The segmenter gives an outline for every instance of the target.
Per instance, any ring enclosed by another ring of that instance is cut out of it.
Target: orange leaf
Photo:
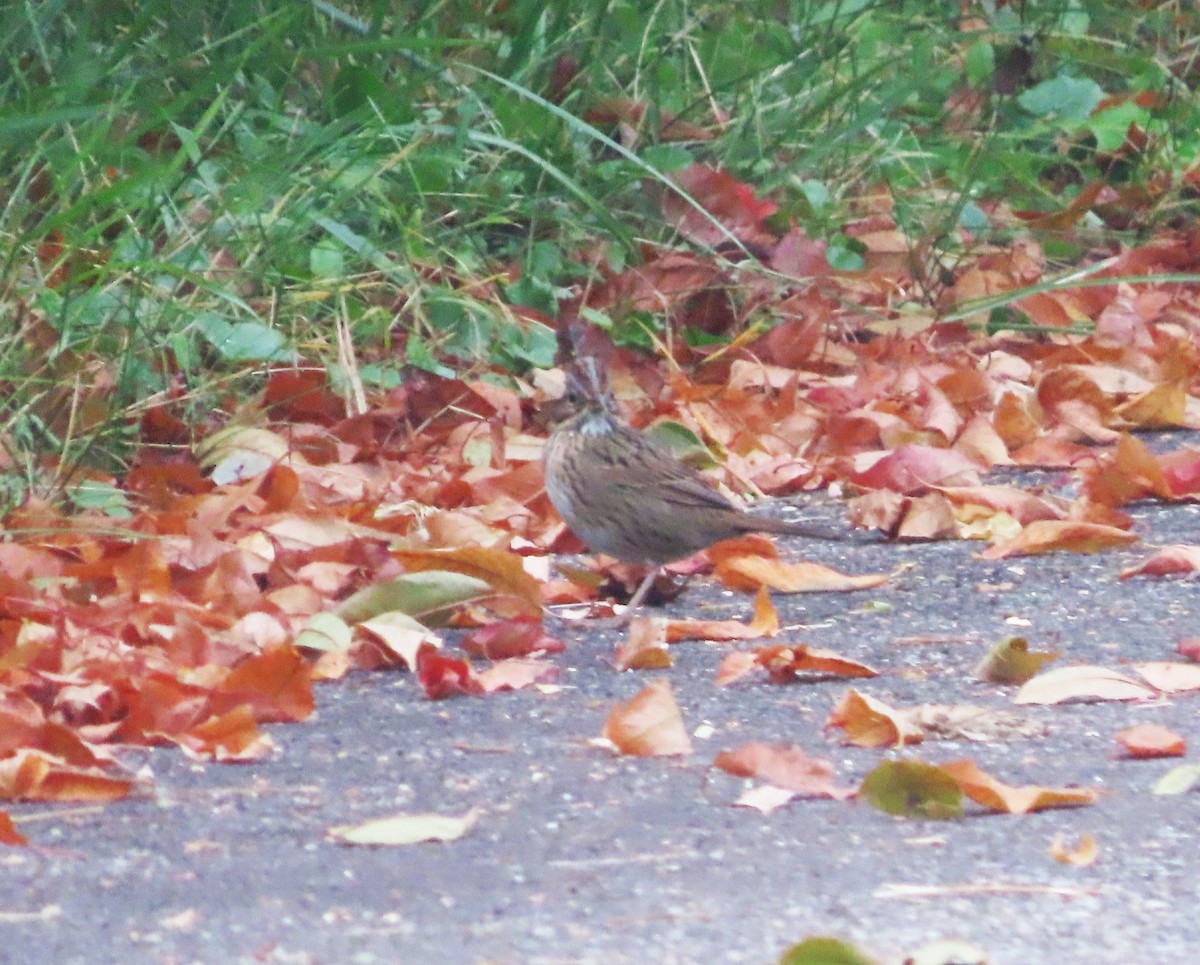
[[[222,714],[215,714],[175,739],[188,756],[224,762],[245,762],[261,760],[269,756],[275,749],[274,740],[258,730],[253,711],[249,704],[241,704]]]
[[[74,767],[42,751],[27,749],[0,761],[0,797],[29,800],[89,801],[102,802],[114,800],[127,796],[133,785],[132,780],[110,776],[92,768]]]
[[[887,574],[849,576],[815,563],[789,563],[757,556],[744,556],[725,560],[716,567],[716,576],[727,586],[733,589],[755,592],[763,586],[784,593],[844,591],[864,589],[881,585],[890,578]]]
[[[1100,796],[1100,790],[1095,788],[1049,788],[1030,785],[1019,787],[1006,785],[980,770],[973,762],[964,759],[940,765],[941,769],[952,777],[962,789],[964,794],[976,802],[992,810],[1007,813],[1025,813],[1052,808],[1082,806],[1094,803]]]
[[[306,719],[312,712],[314,705],[310,669],[295,647],[283,644],[240,660],[215,689],[212,707],[215,713],[239,705],[248,705],[260,722],[286,722]]]
[[[7,812],[0,812],[0,844],[12,846],[23,846],[28,844],[28,840],[16,830],[11,818]]]
[[[1086,867],[1092,865],[1098,857],[1098,846],[1095,836],[1088,834],[1082,835],[1073,844],[1068,841],[1065,835],[1060,833],[1056,835],[1050,846],[1050,855],[1055,861],[1077,867]]]
[[[833,651],[809,647],[805,645],[776,645],[755,649],[756,662],[767,670],[771,681],[777,683],[790,682],[797,674],[804,673],[855,678],[867,678],[877,676],[879,672],[866,665],[846,658]]]
[[[825,724],[826,729],[833,727],[843,727],[850,742],[860,747],[904,746],[922,741],[925,737],[921,728],[913,723],[909,716],[878,699],[851,689],[842,698],[834,708]]]
[[[673,756],[691,754],[692,748],[691,741],[669,684],[664,679],[651,683],[627,702],[617,705],[610,713],[603,727],[602,736],[616,746],[619,753],[637,756]]]
[[[1027,555],[1033,555],[1060,550],[1081,553],[1092,553],[1104,549],[1128,545],[1138,541],[1138,535],[1111,526],[1065,520],[1038,520],[1024,527],[1016,537],[988,548],[979,555],[981,559],[996,560]]]
[[[1117,732],[1115,738],[1127,756],[1138,759],[1183,756],[1186,752],[1186,741],[1182,736],[1168,728],[1153,724],[1139,724]]]
[[[749,624],[734,620],[703,620],[687,619],[666,621],[666,641],[672,643],[692,639],[712,641],[732,641],[774,636],[779,630],[778,616],[765,587],[760,587],[756,596],[754,617]]]
[[[615,658],[615,666],[618,671],[630,670],[663,669],[672,666],[672,659],[667,648],[667,625],[672,622],[657,618],[638,617],[631,621],[625,643],[618,648]]]
[[[759,665],[756,656],[753,652],[736,651],[726,655],[722,660],[718,668],[716,676],[716,685],[721,686],[726,686],[740,679]]]

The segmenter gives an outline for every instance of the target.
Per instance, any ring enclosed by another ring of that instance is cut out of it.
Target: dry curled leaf
[[[603,727],[602,736],[622,754],[637,756],[676,756],[692,753],[692,745],[680,711],[669,684],[663,679],[650,684],[628,701],[617,705],[610,713]]]
[[[1036,676],[1023,685],[1014,698],[1017,704],[1051,704],[1110,700],[1117,701],[1148,699],[1155,697],[1154,691],[1119,673],[1100,666],[1070,666],[1058,668]]]

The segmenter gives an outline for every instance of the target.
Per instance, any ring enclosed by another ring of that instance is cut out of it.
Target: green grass
[[[735,3],[510,0],[506,3],[200,3],[149,1],[9,3],[0,14],[0,310],[9,323],[0,335],[0,501],[63,493],[81,479],[116,475],[148,445],[138,423],[149,406],[166,401],[196,434],[232,418],[261,418],[252,400],[269,366],[304,361],[344,381],[350,361],[337,347],[339,320],[351,331],[356,372],[368,388],[396,385],[408,364],[446,374],[496,367],[518,373],[553,361],[554,335],[546,325],[564,294],[595,276],[597,257],[616,270],[638,260],[642,242],[676,243],[643,185],[692,160],[720,164],[758,188],[853,266],[855,247],[840,231],[863,193],[890,192],[900,226],[937,262],[964,256],[954,227],[979,216],[976,200],[1003,196],[1015,207],[1056,210],[1097,176],[1123,187],[1194,163],[1200,126],[1190,95],[1200,16],[1170,6],[1135,11],[1126,2],[1051,2],[1003,7],[984,26],[958,20],[959,3],[757,0]],[[623,97],[646,106],[636,143],[586,122],[589,111]],[[1130,238],[1192,213],[1192,199],[1171,190],[1123,229]],[[664,144],[658,133],[670,115],[707,129],[713,138]],[[1159,92],[1156,103],[1092,115],[1101,94]],[[965,82],[984,94],[965,126],[949,105]],[[1149,132],[1144,151],[1115,157],[1130,120]],[[992,241],[984,218],[974,236]]]

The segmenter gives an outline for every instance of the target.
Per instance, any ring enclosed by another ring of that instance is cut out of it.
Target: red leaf
[[[446,656],[431,646],[423,645],[417,654],[417,679],[425,691],[428,698],[436,700],[463,695],[472,695],[485,693],[484,688],[474,674],[468,662]]]

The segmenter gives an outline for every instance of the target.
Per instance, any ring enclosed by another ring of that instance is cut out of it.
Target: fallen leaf
[[[547,633],[538,617],[519,617],[494,622],[464,636],[459,644],[463,651],[473,657],[495,660],[529,656],[535,653],[560,653],[566,649],[563,641]]]
[[[1117,731],[1115,738],[1127,757],[1138,759],[1183,756],[1186,752],[1186,741],[1181,735],[1166,727],[1154,724],[1140,724]]]
[[[687,619],[666,621],[665,633],[667,642],[672,643],[693,639],[724,642],[774,636],[779,631],[779,619],[765,586],[759,588],[756,596],[754,616],[749,624],[734,620],[703,620]]]
[[[1029,652],[1028,641],[1021,637],[1011,637],[996,644],[975,668],[974,673],[978,679],[997,684],[1023,684],[1036,675],[1045,663],[1052,661],[1059,655],[1055,652]]]
[[[1173,768],[1163,775],[1156,783],[1152,792],[1157,795],[1175,795],[1189,792],[1200,780],[1200,764],[1186,764]]]
[[[876,960],[866,955],[849,943],[836,938],[819,936],[808,938],[784,952],[779,961],[779,965],[877,965]]]
[[[448,657],[427,645],[418,650],[416,670],[418,681],[424,689],[427,697],[436,700],[457,696],[481,694],[485,691],[467,661]]]
[[[128,795],[133,787],[133,780],[104,774],[100,769],[73,766],[50,754],[32,749],[23,749],[0,761],[0,797],[17,800],[44,800],[105,802],[119,799]]]
[[[335,614],[348,623],[363,623],[386,613],[399,612],[412,617],[427,617],[457,605],[486,597],[493,592],[493,587],[483,578],[457,571],[427,568],[364,587],[340,603]]]
[[[891,577],[887,574],[847,575],[818,564],[805,562],[791,563],[759,556],[742,556],[724,559],[715,569],[715,576],[729,588],[749,592],[757,592],[762,586],[785,594],[808,592],[843,592],[871,588],[883,584]]]
[[[358,845],[405,845],[432,842],[445,842],[459,839],[475,825],[481,812],[474,807],[460,818],[433,814],[397,815],[350,825],[332,826],[327,833],[330,838],[339,843]]]
[[[743,651],[736,651],[726,655],[722,660],[718,668],[716,676],[716,685],[721,686],[726,686],[740,679],[758,666],[756,655],[752,652]]]
[[[867,775],[858,791],[858,796],[877,809],[895,816],[941,820],[957,818],[962,814],[963,792],[957,781],[940,767],[916,760],[888,760],[878,765]]]
[[[733,802],[733,806],[751,808],[768,815],[799,796],[793,791],[768,785],[758,785],[747,790]]]
[[[826,729],[837,727],[844,729],[848,740],[857,746],[866,747],[900,746],[920,742],[924,736],[920,728],[913,725],[905,715],[878,699],[851,689],[845,694],[834,708],[825,724]]]
[[[796,745],[780,744],[750,743],[728,751],[720,751],[714,760],[713,766],[736,776],[757,778],[771,785],[789,790],[808,797],[844,798],[854,792],[848,789],[839,788],[834,784],[835,772],[832,763],[824,759],[813,757]]]
[[[504,690],[516,690],[533,684],[551,681],[557,678],[558,668],[548,661],[534,657],[515,657],[497,661],[491,666],[476,675],[476,679],[484,692],[488,693]]]
[[[1018,787],[1007,785],[980,770],[973,762],[964,759],[941,764],[941,769],[958,783],[964,793],[972,800],[992,810],[1007,813],[1026,813],[1050,808],[1084,806],[1094,803],[1100,796],[1100,790],[1095,788],[1052,788],[1030,785]]]
[[[617,705],[610,713],[603,727],[602,736],[614,745],[620,753],[637,756],[674,756],[692,753],[691,741],[669,684],[663,679],[650,684],[628,701]]]
[[[1067,520],[1038,520],[1024,527],[1016,537],[990,547],[978,555],[983,559],[994,560],[1059,551],[1082,553],[1093,553],[1105,549],[1129,545],[1140,540],[1136,534],[1108,525]]]
[[[1050,846],[1049,853],[1055,861],[1077,867],[1086,867],[1092,865],[1098,857],[1098,846],[1095,836],[1088,834],[1082,835],[1073,842],[1069,841],[1065,834],[1060,833],[1055,836]]]
[[[382,613],[361,623],[360,627],[379,640],[386,649],[389,655],[412,671],[417,669],[420,655],[425,649],[439,650],[442,644],[442,639],[432,631],[408,615],[397,610]]]
[[[541,613],[541,588],[537,580],[526,571],[522,557],[510,551],[478,546],[462,546],[446,549],[394,550],[393,555],[409,572],[410,577],[419,571],[451,571],[486,583],[493,591],[502,594],[517,607],[518,614],[536,615]],[[419,615],[404,607],[394,606],[386,609],[400,609]]]
[[[1082,665],[1058,668],[1036,676],[1023,685],[1013,699],[1018,704],[1051,704],[1110,700],[1119,701],[1128,700],[1151,699],[1156,696],[1154,691],[1121,674],[1103,667]]]
[[[667,646],[667,629],[670,621],[659,618],[637,617],[631,621],[625,642],[618,648],[614,661],[615,668],[619,671],[630,670],[664,669],[672,666],[672,659]]]
[[[798,675],[804,673],[817,675],[856,678],[869,678],[878,676],[878,671],[866,665],[843,656],[833,651],[801,645],[777,645],[757,648],[754,652],[757,664],[767,670],[770,681],[774,683],[789,683]]]
[[[28,844],[27,838],[17,831],[8,813],[0,811],[0,844],[12,846],[23,846]]]
[[[1160,661],[1133,665],[1134,669],[1154,688],[1165,693],[1180,693],[1200,690],[1200,666],[1189,663]]]
[[[1121,570],[1119,575],[1122,580],[1137,576],[1159,576],[1190,575],[1200,570],[1200,546],[1190,545],[1170,545],[1159,549],[1153,556],[1139,564]]]

